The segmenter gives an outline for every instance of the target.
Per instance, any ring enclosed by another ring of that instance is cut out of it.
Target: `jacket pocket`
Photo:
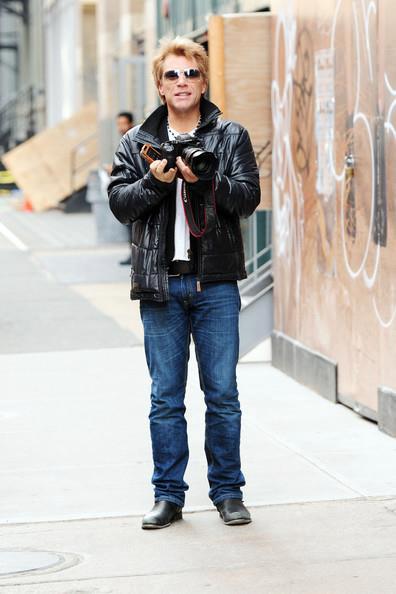
[[[132,270],[131,273],[131,289],[133,293],[154,293],[158,292],[159,288],[158,283],[158,275],[152,275],[138,274]]]

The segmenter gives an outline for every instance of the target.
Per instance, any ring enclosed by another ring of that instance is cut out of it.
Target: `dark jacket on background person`
[[[111,210],[120,222],[126,224],[132,223],[132,246],[131,299],[147,299],[160,302],[168,300],[169,295],[167,270],[174,254],[173,233],[174,235],[176,181],[169,183],[159,181],[150,173],[148,165],[139,154],[143,144],[148,143],[158,149],[161,142],[168,140],[167,129],[167,108],[162,104],[141,125],[135,127],[124,135],[116,152],[108,192]],[[201,123],[195,133],[206,150],[214,153],[219,161],[214,183],[201,181],[187,185],[197,220],[202,222],[203,212],[202,195],[214,191],[216,208],[216,225],[199,239],[191,237],[191,247],[197,278],[201,283],[217,281],[238,280],[246,278],[243,245],[239,218],[251,216],[260,201],[259,175],[250,139],[246,129],[234,122],[219,120],[220,110],[206,99],[201,99]]]

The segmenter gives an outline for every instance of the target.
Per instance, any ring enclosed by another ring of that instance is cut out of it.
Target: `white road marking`
[[[11,231],[2,223],[0,221],[0,233],[8,240],[18,249],[22,251],[28,251],[29,248]]]

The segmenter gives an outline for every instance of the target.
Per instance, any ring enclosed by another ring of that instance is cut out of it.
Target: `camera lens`
[[[197,177],[202,180],[211,180],[214,176],[217,165],[217,159],[214,154],[195,147],[190,147],[183,150],[182,155],[183,160]]]

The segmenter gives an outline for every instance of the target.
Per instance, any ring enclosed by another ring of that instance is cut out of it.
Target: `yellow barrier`
[[[10,171],[4,170],[6,171],[0,171],[0,185],[5,184],[11,184],[15,183],[14,177],[12,175]]]

